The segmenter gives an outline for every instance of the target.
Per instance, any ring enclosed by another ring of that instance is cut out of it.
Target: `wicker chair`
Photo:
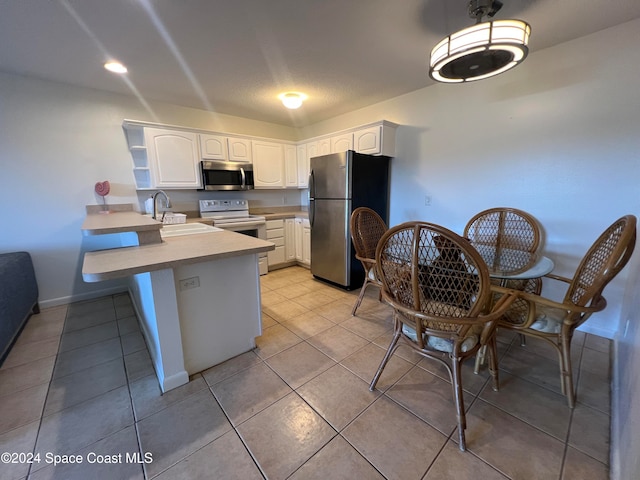
[[[495,332],[496,322],[510,304],[514,297],[508,294],[502,296],[489,313],[485,313],[487,306],[491,304],[492,289],[486,264],[467,240],[441,226],[419,222],[409,222],[392,228],[384,234],[377,247],[376,256],[378,274],[382,282],[382,297],[394,310],[394,335],[386,353],[370,385],[372,392],[389,359],[399,345],[400,340],[421,355],[436,360],[445,366],[450,376],[456,408],[460,450],[466,450],[464,431],[466,424],[461,372],[461,362],[474,355],[482,345],[489,345],[490,367],[494,389],[498,390],[497,358]]]
[[[352,315],[355,315],[357,309],[363,300],[366,288],[370,285],[381,287],[381,283],[376,274],[375,267],[375,253],[378,242],[382,236],[387,230],[387,225],[377,212],[367,207],[358,207],[352,213],[350,220],[350,225],[351,237],[355,250],[357,259],[361,261],[365,274],[364,282],[352,311]]]
[[[492,251],[513,252],[509,255],[493,255],[494,263],[486,255],[482,256],[488,264],[489,269],[513,272],[527,268],[529,262],[538,251],[541,244],[541,231],[538,223],[533,216],[521,210],[505,207],[500,207],[482,211],[471,218],[465,227],[463,236],[471,242],[475,248],[481,251],[485,247]],[[530,255],[523,255],[519,252],[523,252]]]
[[[572,376],[571,353],[570,347],[574,331],[589,318],[591,314],[603,310],[607,305],[602,293],[607,284],[618,274],[628,261],[634,249],[636,238],[636,216],[628,215],[620,218],[605,230],[586,253],[572,279],[550,274],[545,276],[566,285],[566,292],[562,301],[558,302],[527,292],[518,292],[518,300],[499,322],[499,327],[511,329],[526,335],[543,339],[554,347],[558,353],[559,358],[561,387],[571,409],[575,404],[575,394]]]

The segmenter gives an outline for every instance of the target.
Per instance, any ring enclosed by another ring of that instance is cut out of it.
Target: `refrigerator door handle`
[[[311,170],[308,181],[309,191],[309,199],[311,199],[315,198],[315,183],[314,172],[315,171]]]
[[[313,228],[314,221],[315,215],[315,200],[311,199],[310,198],[309,205],[309,219],[310,227]]]

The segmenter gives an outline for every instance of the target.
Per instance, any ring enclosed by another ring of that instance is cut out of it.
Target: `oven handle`
[[[241,167],[240,169],[241,175],[241,189],[246,189],[246,178],[244,168]]]

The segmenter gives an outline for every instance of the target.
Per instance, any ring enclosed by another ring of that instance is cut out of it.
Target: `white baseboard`
[[[41,300],[38,301],[40,308],[46,308],[78,302],[115,294],[120,293],[127,292],[127,285],[120,285],[104,289],[96,290],[90,292],[55,298],[51,299]]]

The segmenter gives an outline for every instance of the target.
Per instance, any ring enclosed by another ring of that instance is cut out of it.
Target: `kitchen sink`
[[[163,226],[160,230],[161,238],[188,235],[207,233],[222,231],[220,228],[200,223],[185,223],[183,224],[168,224]]]

